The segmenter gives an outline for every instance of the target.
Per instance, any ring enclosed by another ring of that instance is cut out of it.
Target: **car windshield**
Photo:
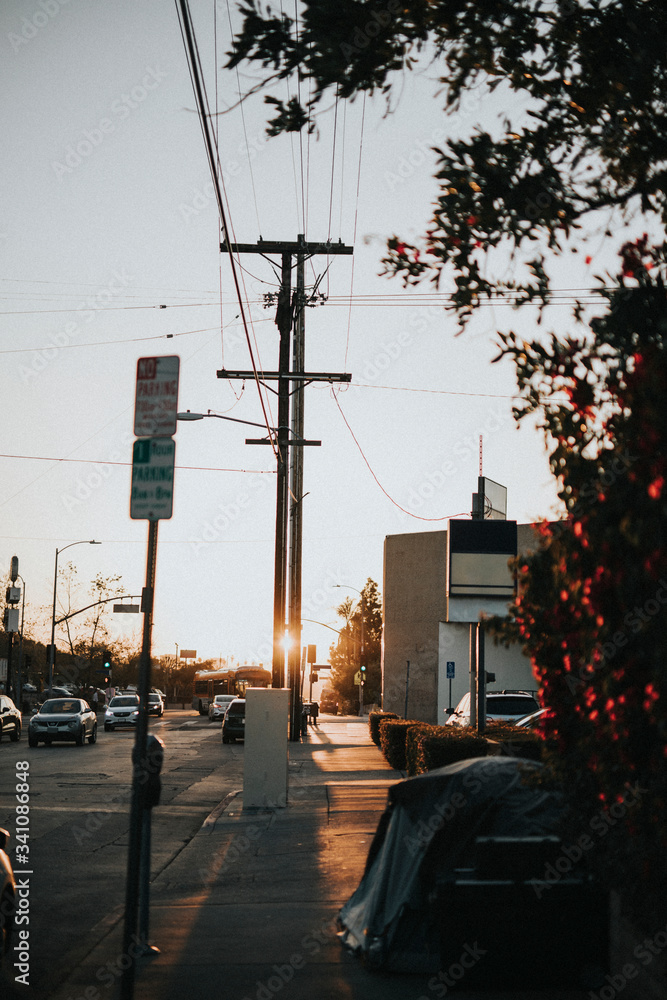
[[[78,713],[80,710],[80,702],[72,700],[59,699],[57,700],[49,700],[44,702],[40,710],[40,714],[67,714]]]
[[[490,695],[487,698],[487,715],[527,715],[533,711],[537,711],[539,707],[532,698],[524,696],[508,696],[494,697]]]
[[[148,699],[148,700],[153,702],[158,701],[156,702],[161,702],[161,698],[158,694],[150,693],[149,692]]]
[[[243,716],[245,713],[245,701],[241,702],[232,702],[229,707],[227,711],[227,715],[230,716],[234,715]]]
[[[110,703],[110,707],[125,707],[138,705],[138,697],[133,695],[131,696],[124,696],[114,697]]]

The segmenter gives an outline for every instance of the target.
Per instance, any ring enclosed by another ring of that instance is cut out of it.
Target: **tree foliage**
[[[362,616],[363,626],[364,664],[366,668],[366,678],[364,688],[364,703],[368,705],[381,702],[381,662],[382,606],[377,584],[369,577],[360,595],[360,600],[355,601],[349,597],[335,610],[344,623],[336,644],[331,646],[329,659],[332,667],[332,686],[339,696],[345,710],[349,712],[357,712],[359,705],[359,688],[354,682],[354,676],[360,669],[361,664]]]
[[[64,632],[77,676],[68,677],[73,683],[99,685],[101,676],[96,673],[96,668],[101,666],[101,660],[104,650],[111,653],[113,662],[118,665],[121,658],[126,659],[126,651],[123,643],[112,640],[109,628],[109,617],[112,612],[111,598],[122,595],[125,591],[121,575],[105,576],[98,574],[90,583],[86,591],[78,582],[76,566],[71,561],[59,569],[59,583],[57,591],[58,603],[56,610],[56,620],[68,617],[57,629]]]
[[[303,0],[299,20],[263,8],[257,0],[242,3],[244,22],[229,59],[230,67],[247,60],[261,63],[272,78],[311,82],[312,95],[304,107],[294,95],[285,102],[268,96],[277,113],[269,127],[271,134],[312,126],[324,96],[354,97],[361,92],[390,94],[399,73],[429,55],[440,77],[438,90],[445,114],[456,111],[467,94],[476,89],[481,118],[485,94],[501,88],[508,109],[493,131],[477,123],[467,137],[449,141],[436,151],[439,190],[428,229],[416,243],[390,237],[384,264],[387,273],[400,274],[409,285],[427,279],[438,285],[444,278],[453,285],[453,306],[464,323],[483,297],[509,288],[517,302],[548,301],[550,284],[546,262],[550,251],[564,249],[582,226],[599,225],[599,210],[611,210],[618,223],[639,211],[653,213],[663,226],[667,218],[667,9],[662,0],[467,0],[381,0]],[[491,250],[508,249],[524,262],[519,279],[508,283],[493,276]]]
[[[547,345],[513,344],[506,349],[515,359],[525,402],[518,412],[537,412],[554,445],[550,461],[567,514],[563,521],[540,526],[544,545],[519,565],[521,588],[506,634],[518,636],[532,660],[544,703],[551,709],[544,722],[552,771],[567,790],[572,809],[570,836],[592,835],[606,874],[621,886],[647,925],[667,916],[664,856],[667,849],[667,687],[665,683],[665,640],[667,621],[667,459],[664,446],[667,410],[667,260],[643,238],[623,248],[619,286],[609,293],[609,313],[593,322],[591,332],[562,341],[553,336]]]

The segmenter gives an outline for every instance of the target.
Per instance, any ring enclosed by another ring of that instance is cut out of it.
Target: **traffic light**
[[[361,665],[360,669],[361,679],[361,685],[365,684],[366,671],[366,667],[365,665]]]
[[[111,682],[112,664],[110,653],[106,652],[103,655],[103,666],[105,683],[109,684]]]

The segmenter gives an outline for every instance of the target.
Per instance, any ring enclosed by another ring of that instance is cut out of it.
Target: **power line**
[[[452,518],[469,516],[469,512],[454,514],[449,514],[442,517],[423,517],[405,508],[395,500],[391,496],[383,486],[371,466],[361,446],[343,412],[339,402],[337,393],[332,388],[331,394],[337,406],[342,418],[360,453],[363,460],[376,484],[391,503],[403,512],[416,519],[424,521],[435,522],[440,522]]]
[[[90,464],[101,466],[109,466],[132,467],[132,462],[113,461],[105,459],[89,459],[32,455],[6,454],[0,453],[0,459],[8,459],[32,461],[47,461],[55,463]],[[264,474],[275,475],[275,470],[257,470],[219,467],[176,465],[175,468],[188,471],[222,472]]]
[[[209,128],[210,114],[204,88],[200,64],[189,7],[187,0],[176,0],[182,36],[188,60],[189,69],[212,179],[216,196],[221,223],[227,245],[231,248],[231,233],[225,208],[218,170],[220,166],[218,150]],[[233,254],[230,249],[229,256],[234,284],[243,324],[252,367],[255,374],[255,380],[262,410],[272,448],[275,455],[276,447],[266,404],[259,380],[255,361],[248,320],[246,315],[240,282]],[[224,176],[221,181],[224,187]]]
[[[254,175],[248,140],[244,109],[244,100],[240,99],[239,105],[245,142],[248,165],[259,237],[261,238],[261,234],[262,230],[260,222]],[[234,48],[234,35],[231,18],[229,0],[227,0],[227,9],[232,47]],[[239,96],[241,99],[241,89],[239,69],[237,64],[236,69],[236,76]],[[217,98],[217,72],[216,75],[216,128],[218,119]],[[217,67],[217,30],[215,43],[216,57],[216,69]]]

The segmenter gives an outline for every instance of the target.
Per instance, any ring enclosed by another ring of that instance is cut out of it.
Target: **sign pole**
[[[120,1000],[133,1000],[137,958],[156,950],[137,934],[140,897],[144,903],[145,918],[141,929],[147,932],[148,881],[150,874],[150,858],[145,858],[142,866],[142,839],[145,849],[148,843],[141,833],[151,818],[144,815],[147,807],[148,741],[148,694],[150,689],[152,624],[159,520],[172,518],[175,447],[172,435],[176,432],[180,358],[173,356],[139,358],[137,365],[135,401],[133,455],[130,518],[148,520],[146,579],[141,604],[144,619],[138,683],[139,707],[134,748],[132,753],[133,771],[130,816],[123,954],[124,964],[120,986]]]
[[[133,756],[134,760],[130,820],[123,954],[132,960],[124,967],[121,982],[121,1000],[132,1000],[134,983],[136,960],[142,953],[148,942],[139,941],[137,936],[142,834],[142,776],[145,769],[141,766],[146,759],[146,750],[148,727],[148,693],[150,686],[150,661],[153,607],[158,530],[159,521],[149,521],[146,579],[146,583],[142,597],[142,609],[144,616],[138,690],[140,705]]]

